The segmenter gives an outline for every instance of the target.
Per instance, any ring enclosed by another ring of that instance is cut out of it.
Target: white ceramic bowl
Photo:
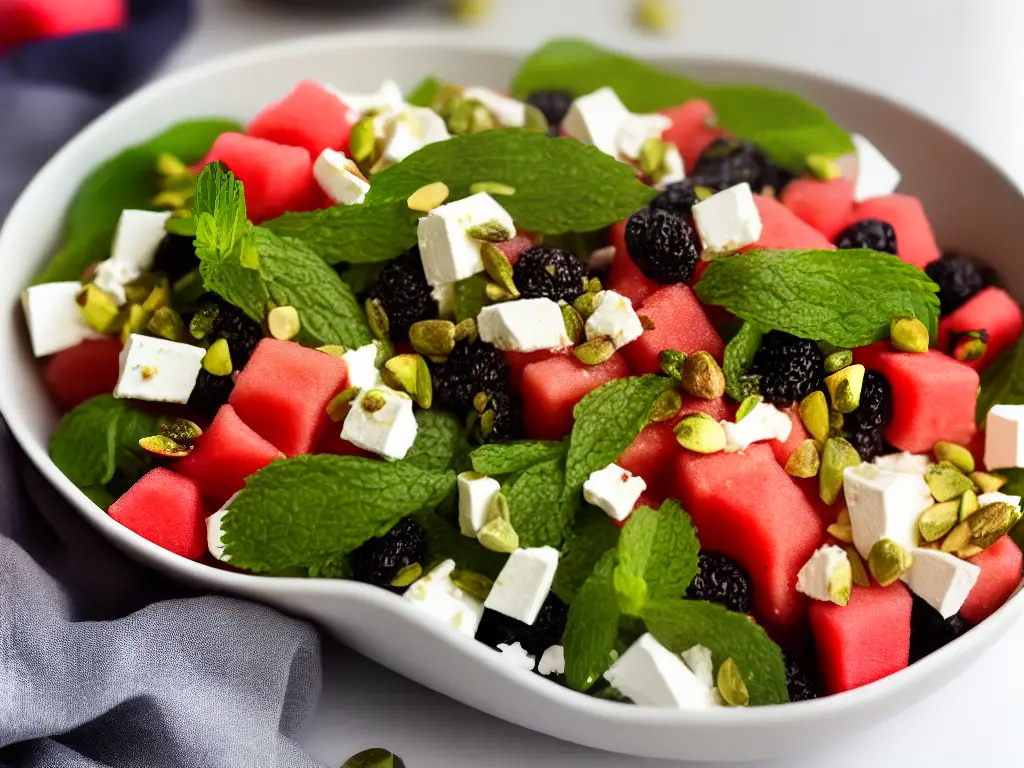
[[[307,77],[349,89],[370,89],[389,76],[408,89],[428,72],[460,82],[505,86],[522,55],[474,44],[461,36],[381,34],[298,40],[215,61],[151,85],[98,119],[57,154],[27,188],[0,232],[0,262],[5,270],[0,299],[8,320],[0,330],[0,409],[18,440],[46,478],[122,551],[162,572],[194,586],[263,601],[315,621],[359,651],[407,677],[490,714],[553,736],[602,749],[644,756],[698,760],[760,759],[821,748],[913,704],[956,676],[999,637],[1024,610],[1024,598],[1017,596],[967,635],[906,670],[858,690],[820,700],[786,706],[690,713],[636,707],[586,697],[499,661],[495,652],[436,623],[383,590],[354,582],[266,578],[225,571],[182,559],[152,544],[111,520],[54,467],[47,454],[48,438],[58,418],[41,385],[36,362],[31,358],[19,309],[19,292],[58,245],[61,216],[82,179],[103,159],[185,118],[214,115],[245,119]],[[1024,227],[1024,197],[998,170],[975,151],[937,125],[885,99],[809,75],[730,62],[678,59],[655,62],[704,80],[756,83],[794,90],[817,102],[845,127],[868,135],[903,170],[903,190],[921,196],[943,247],[966,249],[1001,269],[1010,292],[1024,298],[1024,273],[1013,262]]]

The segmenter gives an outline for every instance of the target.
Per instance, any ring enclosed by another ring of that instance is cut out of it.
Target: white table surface
[[[520,41],[525,50],[553,34],[584,35],[628,49],[739,57],[818,71],[887,94],[940,120],[1001,163],[1020,184],[1024,179],[1024,154],[1019,127],[1024,123],[1024,94],[1019,85],[1024,67],[1024,48],[1019,42],[1024,6],[1019,0],[861,0],[857,3],[815,0],[676,0],[681,20],[670,37],[649,38],[629,26],[629,0],[495,0],[494,16],[473,35]],[[698,764],[643,760],[598,752],[540,736],[479,713],[403,679],[331,641],[325,641],[323,700],[305,743],[327,765],[338,765],[361,748],[384,746],[403,756],[409,768],[506,768],[529,765],[539,768],[672,768]],[[964,676],[904,714],[836,746],[830,753],[758,764],[770,768],[865,768],[967,765],[1008,766],[1024,764],[1015,730],[1023,675],[1024,624],[1014,629]],[[418,4],[347,0],[344,5],[386,9],[357,14],[323,11],[298,11],[286,0],[200,0],[200,25],[168,64],[174,70],[228,52],[295,35],[356,28],[420,28],[448,23],[437,10]]]

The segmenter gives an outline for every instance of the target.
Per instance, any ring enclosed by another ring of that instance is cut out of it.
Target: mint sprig
[[[510,442],[486,444],[472,451],[470,458],[474,471],[489,475],[505,475],[523,471],[537,464],[563,457],[566,447],[562,442],[546,441],[512,441]]]
[[[924,272],[892,255],[865,249],[839,251],[809,250],[778,251],[770,250],[754,251],[716,260],[710,264],[694,289],[702,302],[724,307],[737,316],[761,328],[784,331],[803,338],[824,341],[846,348],[862,346],[888,337],[890,320],[894,317],[914,317],[924,323],[935,338],[939,314],[938,287]]]
[[[550,546],[559,547],[571,525],[582,499],[565,487],[565,462],[562,456],[552,459],[535,464],[518,475],[505,490],[510,510],[511,522],[519,536],[521,546],[526,547]]]
[[[416,439],[403,461],[424,470],[435,472],[458,471],[466,466],[470,449],[467,430],[463,421],[450,412],[435,410],[417,410],[416,417],[418,428]]]
[[[753,363],[755,355],[760,346],[763,334],[757,327],[746,321],[725,347],[722,367],[726,378],[726,393],[731,399],[740,402],[749,395],[758,394],[759,388],[759,376],[747,373]]]
[[[988,412],[992,406],[999,404],[1012,405],[1024,404],[1024,342],[1018,342],[1015,346],[1005,352],[988,368],[981,375],[981,380],[976,407],[976,420],[979,426],[983,426]]]
[[[571,604],[580,588],[593,571],[596,564],[605,553],[615,548],[620,536],[620,530],[601,509],[588,505],[584,505],[578,511],[572,525],[566,536],[552,589],[563,601]]]
[[[613,578],[615,563],[615,551],[609,551],[600,560],[589,577],[585,581],[570,606],[563,642],[565,657],[565,674],[568,685],[578,691],[586,691],[599,679],[613,662],[611,654],[615,648],[619,633],[620,614]]]

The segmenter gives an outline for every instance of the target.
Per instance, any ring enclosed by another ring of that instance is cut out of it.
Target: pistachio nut
[[[667,389],[656,399],[652,405],[649,415],[649,421],[657,423],[671,420],[677,416],[682,406],[682,397],[676,389]]]
[[[852,528],[849,523],[843,524],[836,522],[827,527],[826,532],[841,542],[849,544],[853,542],[852,533]]]
[[[737,410],[735,420],[737,424],[744,418],[751,413],[757,405],[763,402],[763,398],[758,394],[751,394],[744,398],[740,403]]]
[[[402,567],[391,581],[391,586],[398,588],[408,587],[420,578],[423,572],[423,568],[421,564],[417,562],[406,566]]]
[[[191,421],[183,418],[172,418],[163,423],[159,427],[160,433],[180,445],[188,447],[194,446],[195,441],[204,433],[198,425]]]
[[[95,331],[103,334],[114,333],[122,326],[123,318],[119,306],[112,296],[99,288],[92,282],[84,286],[77,296],[77,301],[86,324]]]
[[[835,410],[843,414],[850,413],[859,406],[862,387],[866,370],[864,366],[859,364],[852,364],[828,376],[824,380],[830,395],[832,406]]]
[[[928,465],[924,478],[933,497],[940,502],[948,501],[959,498],[964,493],[969,490],[973,490],[975,486],[972,480],[964,474],[951,463],[943,461],[935,464]]]
[[[584,291],[595,294],[600,293],[603,289],[603,285],[601,279],[595,276],[588,278],[584,278],[585,282]]]
[[[517,188],[497,181],[482,181],[471,184],[469,189],[471,194],[475,195],[484,192],[491,195],[510,196],[515,194]]]
[[[352,403],[358,395],[360,390],[356,387],[349,387],[344,390],[334,397],[327,405],[326,410],[328,416],[334,423],[339,423],[344,421],[350,409]]]
[[[644,141],[640,148],[639,161],[641,172],[650,179],[657,179],[663,172],[668,145],[665,141],[657,137],[650,137]]]
[[[574,347],[573,352],[576,358],[586,365],[591,366],[602,364],[611,358],[615,351],[614,343],[608,337],[597,337]]]
[[[409,337],[411,345],[419,354],[427,356],[448,356],[455,347],[455,324],[447,320],[424,320],[414,323],[409,330]]]
[[[179,313],[170,307],[161,307],[155,311],[146,326],[149,331],[161,337],[171,341],[184,342],[188,341],[188,333],[185,327],[184,322]]]
[[[719,398],[724,394],[726,383],[725,376],[720,366],[711,354],[705,351],[697,351],[687,356],[682,369],[681,384],[684,391],[693,396],[704,399],[711,400]]]
[[[215,304],[209,304],[199,308],[193,316],[189,325],[189,331],[191,336],[198,340],[204,339],[212,330],[220,312],[219,307]]]
[[[470,238],[491,243],[509,241],[515,234],[502,224],[494,219],[489,221],[467,227],[465,231]]]
[[[526,103],[524,111],[525,115],[524,126],[525,130],[547,134],[551,127],[546,117],[543,112],[532,104]]]
[[[847,558],[834,567],[829,574],[826,586],[829,599],[834,603],[840,606],[848,605],[852,589],[853,575],[852,565]]]
[[[984,338],[978,335],[979,331],[958,335],[952,347],[952,356],[957,360],[963,362],[972,362],[981,359],[987,351],[987,332]]]
[[[849,350],[843,349],[831,353],[825,358],[824,365],[825,372],[828,374],[833,374],[852,364],[853,360],[853,353]]]
[[[267,318],[268,328],[271,336],[276,339],[285,341],[293,339],[297,336],[301,328],[301,324],[297,308],[290,306],[278,306],[270,311]]]
[[[870,586],[871,582],[864,561],[855,547],[851,546],[844,546],[850,566],[852,583],[861,586]]]
[[[202,360],[202,367],[210,374],[216,376],[229,376],[234,370],[230,352],[229,344],[225,338],[218,339],[210,346]]]
[[[502,518],[495,518],[486,523],[480,530],[477,537],[479,542],[486,550],[502,553],[510,553],[519,548],[519,537],[509,520]]]
[[[580,315],[584,320],[588,319],[597,308],[599,301],[597,294],[589,292],[583,292],[573,303],[573,307]]]
[[[343,345],[324,345],[315,349],[318,351],[327,354],[333,357],[341,357],[348,351]]]
[[[455,327],[454,338],[456,342],[467,341],[471,343],[475,343],[478,337],[478,331],[476,322],[474,318],[470,317],[457,323]]]
[[[449,195],[449,188],[442,182],[438,181],[422,186],[410,195],[406,202],[410,210],[422,212],[429,212],[444,204]]]
[[[833,437],[842,436],[843,434],[845,419],[843,414],[833,409],[829,409],[829,435]]]
[[[499,303],[511,300],[516,298],[504,288],[496,283],[488,281],[485,286],[485,295],[492,303]]]
[[[890,539],[884,538],[876,541],[869,552],[868,567],[875,580],[883,587],[893,583],[909,569],[913,561],[912,555],[898,543]]]
[[[833,437],[826,440],[823,448],[819,473],[819,496],[827,504],[833,504],[838,498],[843,486],[843,472],[848,467],[856,466],[862,462],[857,451],[846,439],[839,437]]]
[[[799,411],[803,424],[807,431],[814,439],[823,442],[828,438],[830,426],[829,421],[829,410],[825,395],[821,390],[815,390],[802,400],[799,407]]]
[[[710,454],[724,450],[726,443],[726,433],[721,424],[710,416],[702,412],[696,412],[685,416],[679,421],[674,430],[677,441],[682,447],[697,453]]]
[[[350,156],[358,163],[372,163],[376,152],[376,133],[374,116],[370,115],[362,119],[353,126],[350,136]]]
[[[386,396],[384,392],[376,388],[365,393],[360,402],[362,409],[368,413],[376,413],[385,407],[386,403]]]
[[[934,504],[922,512],[918,519],[918,529],[922,538],[928,542],[937,541],[946,535],[959,521],[959,515],[960,501],[953,500]]]
[[[564,305],[560,307],[567,336],[571,344],[578,344],[583,337],[585,326],[583,319],[575,309],[570,305]]]
[[[389,359],[385,364],[385,375],[389,374],[395,385],[393,388],[405,391],[421,408],[428,409],[432,406],[432,378],[425,359],[419,354],[402,354]]]
[[[149,453],[166,458],[180,458],[190,455],[192,448],[182,445],[165,435],[157,435],[140,439],[138,443],[141,448]]]
[[[169,282],[165,279],[160,279],[156,283],[143,303],[143,307],[148,311],[153,312],[163,307],[170,307],[172,299],[172,294]]]
[[[680,351],[670,349],[659,352],[659,362],[661,370],[666,375],[677,380],[681,380],[683,367],[686,359],[686,355]]]
[[[983,506],[965,521],[971,533],[971,544],[986,549],[991,546],[1011,529],[1021,519],[1021,511],[1019,507],[1003,502],[994,502]]]
[[[375,298],[368,298],[364,305],[367,323],[370,330],[375,339],[383,341],[389,339],[390,329],[389,319],[381,301]]]
[[[975,464],[974,457],[968,449],[955,443],[943,441],[938,441],[933,447],[933,452],[939,462],[948,462],[963,473],[969,473],[975,471]]]
[[[978,496],[976,492],[972,490],[968,490],[960,497],[958,512],[958,520],[961,521],[965,520],[977,511],[980,506]]]
[[[890,336],[892,345],[897,351],[916,353],[924,353],[928,351],[929,345],[929,332],[925,325],[917,318],[893,318],[890,322]]]
[[[969,474],[969,478],[983,494],[999,491],[1002,486],[1007,482],[1007,478],[998,474],[988,472],[974,471]]]
[[[449,578],[452,583],[464,592],[480,600],[486,600],[493,586],[493,580],[482,574],[456,568],[450,573]]]
[[[129,335],[137,333],[142,333],[147,327],[152,318],[152,314],[148,312],[139,304],[131,304],[128,308],[128,314],[124,323],[121,328],[121,339],[123,344],[127,343]]]
[[[942,551],[955,554],[971,544],[972,535],[969,523],[970,517],[955,526],[946,536],[942,541],[941,548]]]
[[[487,275],[497,284],[514,297],[518,297],[520,294],[514,283],[513,274],[513,268],[506,255],[500,249],[486,241],[481,248],[481,258]]]
[[[834,158],[821,154],[811,154],[806,157],[805,164],[808,172],[814,177],[823,181],[830,181],[836,179],[841,178],[843,174],[842,169]]]
[[[815,477],[818,473],[821,461],[816,442],[812,439],[807,439],[791,454],[785,466],[785,470],[789,475],[800,478],[808,478]]]
[[[721,663],[716,676],[716,687],[723,700],[730,706],[747,706],[749,702],[749,693],[745,682],[735,661],[731,657],[726,659]]]

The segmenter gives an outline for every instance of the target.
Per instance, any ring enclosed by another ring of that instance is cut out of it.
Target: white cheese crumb
[[[455,568],[455,561],[450,559],[444,561],[427,574],[412,584],[403,595],[403,598],[418,609],[425,612],[470,638],[475,637],[484,609],[483,603],[458,587],[451,581],[450,576]]]
[[[559,675],[564,674],[565,666],[564,647],[561,645],[554,645],[547,648],[542,655],[537,667],[538,673],[544,676]]]
[[[585,332],[588,340],[603,337],[609,338],[617,350],[642,336],[644,330],[641,320],[634,310],[630,299],[610,290],[605,290],[596,295],[596,307],[585,323]]]
[[[327,148],[320,155],[314,164],[314,177],[324,193],[337,203],[343,205],[352,205],[362,203],[371,185],[364,179],[353,161],[340,152]]]
[[[622,521],[628,518],[640,496],[647,489],[646,481],[613,463],[602,469],[592,472],[583,485],[583,493],[585,501],[600,508],[614,520]]]
[[[485,603],[486,608],[491,609],[529,625],[533,625],[550,590],[558,564],[559,551],[549,546],[535,548],[516,549],[509,557],[494,583]]]
[[[463,472],[457,477],[459,508],[460,532],[464,535],[473,538],[477,537],[482,527],[486,524],[491,504],[497,494],[501,492],[501,487],[498,481],[490,477],[473,472]]]
[[[943,619],[949,618],[958,612],[969,595],[981,572],[978,566],[945,552],[931,549],[915,549],[911,552],[913,559],[910,569],[901,577],[909,589],[927,602],[940,613]]]
[[[820,548],[814,552],[798,573],[796,590],[816,600],[831,602],[844,606],[848,599],[852,573],[848,556],[845,550],[838,546],[828,545]],[[846,583],[845,599],[840,599],[835,586],[837,581]]]
[[[561,310],[557,303],[547,298],[535,298],[510,301],[484,307],[477,317],[478,334],[481,340],[494,345],[500,350],[526,352],[567,347],[570,343]]]
[[[739,422],[720,421],[726,433],[726,451],[733,452],[744,450],[755,442],[775,439],[784,442],[789,438],[792,428],[792,418],[769,403],[760,402]]]
[[[735,251],[756,242],[762,234],[762,222],[749,184],[744,182],[717,193],[693,206],[692,215],[705,251],[718,253]]]
[[[862,464],[844,470],[843,485],[852,528],[853,542],[862,557],[867,558],[873,545],[881,538],[891,539],[909,551],[915,548],[918,542],[917,522],[920,514],[935,502],[922,476],[885,470],[870,464]]]
[[[503,643],[497,644],[497,650],[500,652],[502,660],[515,666],[532,672],[536,664],[535,657],[528,654],[518,641],[510,645]]]
[[[604,676],[612,686],[641,706],[653,706],[677,709],[706,709],[716,705],[716,701],[712,692],[683,661],[681,657],[671,652],[657,641],[651,634],[647,633],[639,639],[605,672]]]
[[[405,457],[415,440],[419,428],[413,410],[412,400],[406,394],[385,388],[361,391],[354,401],[344,421],[341,438],[359,447],[389,459],[399,460]],[[366,396],[370,391],[380,393],[384,400],[384,406],[375,411],[367,410],[364,406]]]

